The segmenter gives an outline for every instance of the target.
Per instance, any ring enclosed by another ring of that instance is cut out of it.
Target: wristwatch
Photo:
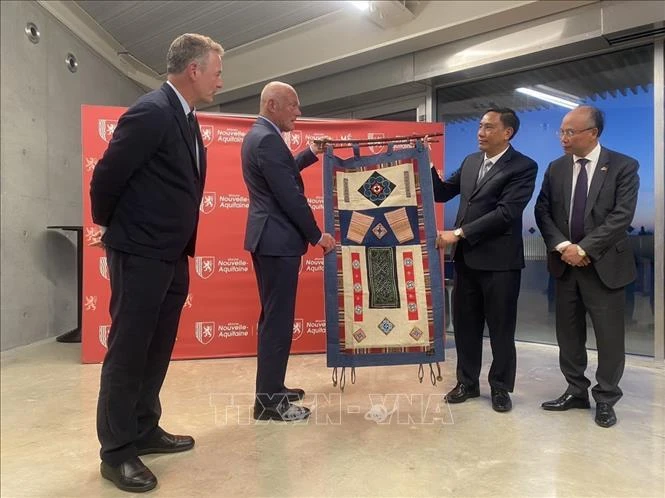
[[[577,248],[577,252],[579,256],[584,257],[586,257],[587,254],[586,251],[579,246]]]
[[[453,235],[458,238],[463,238],[463,232],[461,228],[456,228],[458,229],[453,230]]]

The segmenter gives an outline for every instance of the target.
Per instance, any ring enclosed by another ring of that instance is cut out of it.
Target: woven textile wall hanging
[[[419,364],[421,381],[424,364],[429,364],[433,376],[432,364],[444,360],[444,309],[442,271],[439,253],[435,246],[436,230],[428,147],[419,140],[412,145],[396,147],[389,142],[386,153],[361,157],[357,144],[350,159],[335,157],[333,147],[328,147],[324,160],[325,229],[337,239],[337,249],[325,257],[325,285],[327,344],[327,366],[343,367]],[[336,368],[332,379],[336,383]]]

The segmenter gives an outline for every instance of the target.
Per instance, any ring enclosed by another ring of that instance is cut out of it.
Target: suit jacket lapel
[[[199,168],[196,168],[196,173],[202,180],[201,184],[203,188],[203,186],[205,179],[207,163],[207,152],[205,147],[203,143],[202,137],[200,131],[200,126],[197,129],[197,139],[199,150]]]
[[[606,178],[609,165],[609,158],[604,148],[601,147],[601,151],[599,157],[591,182],[587,197],[587,201],[585,207],[585,217],[588,216],[599,194],[601,188]]]
[[[472,196],[476,194],[481,187],[486,183],[495,175],[499,172],[502,166],[508,161],[509,161],[513,150],[511,145],[496,163],[492,165],[490,169],[480,181],[476,185],[473,191]],[[484,154],[481,158],[480,164],[477,169],[475,178],[477,179],[479,172],[481,167],[484,162]]]
[[[563,175],[562,180],[563,184],[562,185],[563,194],[564,210],[567,221],[570,217],[572,196],[573,167],[573,160],[571,155],[566,158],[566,163],[564,167]]]
[[[175,93],[168,83],[164,83],[161,90],[165,91],[171,104],[180,129],[185,139],[186,144],[187,144],[196,174],[198,175],[198,169],[196,166],[196,149],[186,116],[185,115],[180,101]]]
[[[484,153],[477,153],[474,157],[469,159],[469,165],[464,173],[466,177],[462,182],[462,188],[466,187],[465,189],[468,197],[470,198],[474,194],[477,189],[476,183],[480,169],[482,165],[484,158]]]
[[[281,142],[281,146],[285,148],[285,149],[292,158],[293,154],[284,140],[284,136],[275,129],[269,122],[262,118],[258,118],[256,122],[258,124],[265,127],[271,133],[275,134],[280,138]],[[302,184],[301,173],[298,168],[296,164],[294,159],[293,163],[293,167],[296,173],[300,183]]]

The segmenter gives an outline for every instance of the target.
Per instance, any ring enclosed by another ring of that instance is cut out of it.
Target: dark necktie
[[[199,125],[193,110],[187,115],[189,126],[192,136],[196,153],[196,165],[198,171],[200,169],[199,160],[199,147],[198,143]]]
[[[578,175],[574,193],[570,227],[571,241],[576,244],[584,238],[584,215],[586,206],[588,183],[588,176],[586,166],[589,160],[584,158],[576,160],[580,165],[580,170]]]
[[[196,118],[194,114],[194,111],[190,111],[187,116],[188,117],[188,121],[191,133],[195,143],[196,143],[197,139],[197,132],[198,124]]]

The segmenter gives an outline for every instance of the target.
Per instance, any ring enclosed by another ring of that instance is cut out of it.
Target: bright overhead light
[[[533,89],[532,88],[520,87],[515,90],[516,92],[524,94],[540,100],[560,106],[569,109],[573,109],[579,106],[579,103],[574,101],[563,98]]]
[[[369,1],[350,1],[349,3],[351,4],[358,9],[362,11],[366,11],[369,9],[370,3]]]

